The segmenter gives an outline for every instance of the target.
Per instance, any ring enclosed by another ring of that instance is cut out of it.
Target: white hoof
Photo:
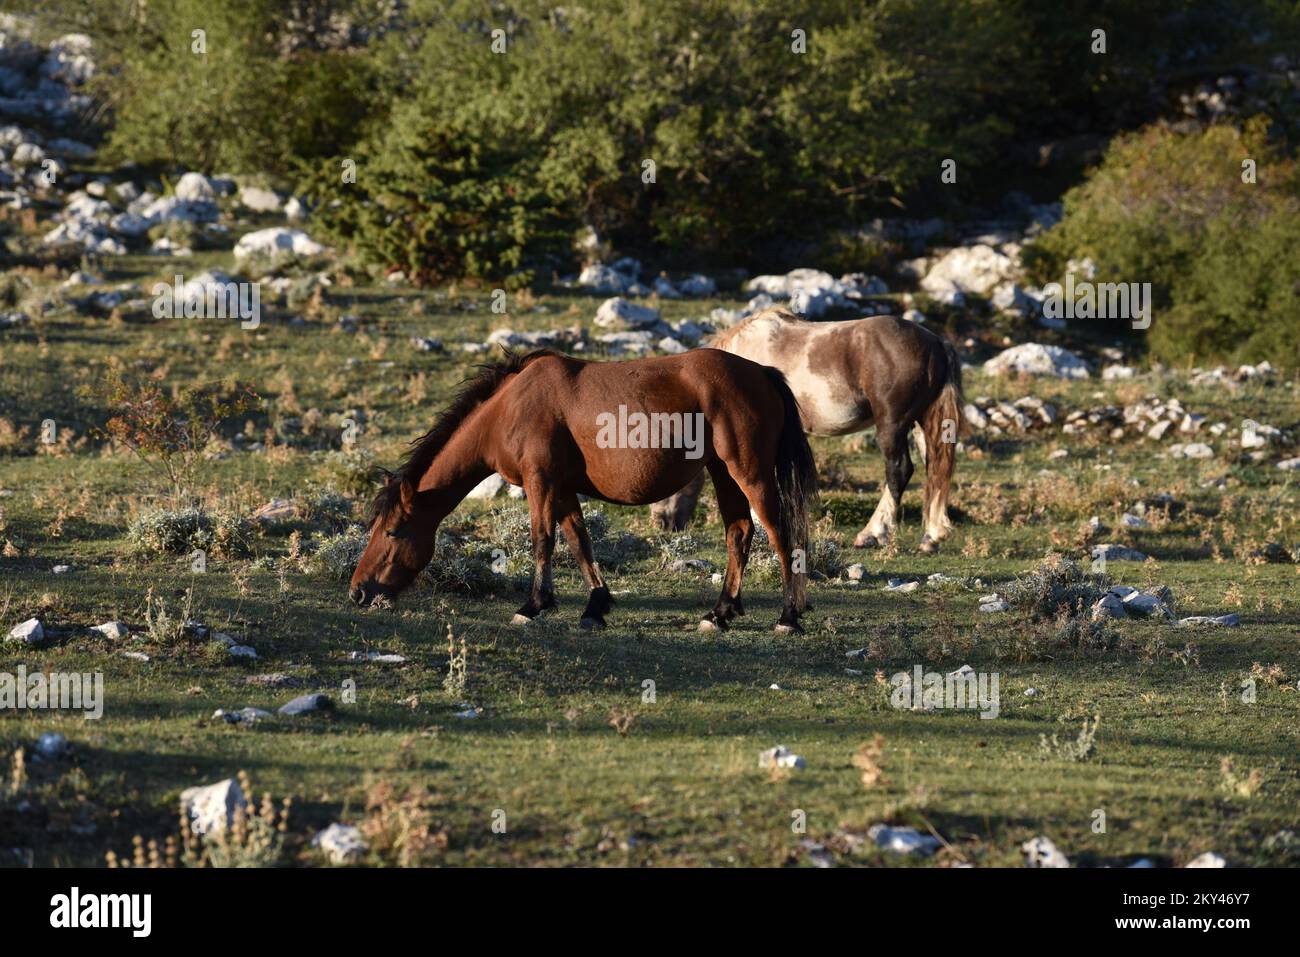
[[[531,623],[532,619],[519,613],[515,613],[511,620],[511,625],[526,625]]]
[[[779,635],[786,635],[794,633],[795,630],[792,626],[778,623],[774,628],[774,632]]]
[[[719,629],[716,623],[708,619],[704,619],[699,622],[698,629],[701,632],[717,632]]]

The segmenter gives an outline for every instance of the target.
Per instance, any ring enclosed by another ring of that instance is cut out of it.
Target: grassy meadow
[[[695,623],[714,601],[725,554],[709,492],[689,530],[676,536],[653,530],[646,510],[603,505],[598,545],[617,604],[603,633],[577,627],[586,592],[562,541],[557,547],[559,612],[526,628],[508,625],[527,574],[522,500],[467,501],[446,524],[466,565],[486,542],[512,555],[505,574],[477,574],[467,589],[423,582],[392,607],[357,610],[320,550],[365,513],[367,464],[394,465],[482,357],[459,349],[501,327],[529,330],[588,327],[600,299],[560,289],[511,294],[507,315],[493,314],[489,288],[333,285],[265,313],[260,328],[241,331],[236,320],[171,320],[119,309],[97,316],[58,302],[57,274],[29,273],[55,300],[38,320],[0,332],[0,627],[40,616],[48,637],[39,647],[0,643],[0,671],[103,672],[105,715],[11,709],[0,714],[0,864],[103,865],[108,850],[129,857],[133,841],[176,834],[179,792],[246,771],[256,792],[293,800],[277,863],[323,864],[309,839],[333,820],[364,825],[372,864],[523,865],[1021,865],[1020,843],[1045,834],[1077,865],[1122,865],[1143,857],[1172,866],[1213,850],[1235,865],[1293,864],[1300,845],[1270,836],[1300,827],[1300,565],[1263,558],[1267,543],[1299,544],[1297,475],[1245,457],[1226,441],[1242,418],[1297,429],[1300,406],[1295,381],[1195,387],[1177,370],[1120,382],[993,379],[968,371],[966,396],[1040,397],[1059,409],[1056,425],[972,441],[957,460],[953,534],[936,558],[918,555],[921,465],[906,496],[900,539],[883,553],[850,545],[874,507],[884,470],[869,437],[812,440],[822,477],[817,554],[804,635],[774,636],[780,593],[773,567],[759,556],[745,578],[746,615],[724,634],[698,634]],[[130,523],[168,498],[159,471],[92,434],[112,413],[98,389],[110,367],[170,384],[229,380],[251,385],[263,404],[227,427],[200,462],[194,484],[206,510],[239,521],[241,548],[213,548],[201,573],[186,555],[142,551]],[[1015,605],[1001,615],[978,612],[979,598],[1032,574],[1051,553],[1086,562],[1090,516],[1151,560],[1108,564],[1112,583],[1169,587],[1177,616],[1240,614],[1240,627],[1178,627],[1167,621],[1119,621],[1078,639],[1069,620]],[[1170,459],[1165,441],[1061,432],[1069,410],[1130,403],[1153,393],[1230,425],[1210,460]],[[946,673],[963,665],[1000,675],[1001,714],[894,709],[887,677],[917,664]],[[105,265],[106,280],[141,284],[231,264],[228,251],[203,251],[177,269],[170,260],[130,254]],[[941,837],[944,848],[928,859],[890,855],[863,838],[875,822],[912,825]],[[330,694],[333,712],[235,725],[212,716],[216,709],[275,708],[310,691]],[[159,623],[192,618],[257,650],[253,661]],[[327,503],[276,522],[251,520],[254,510],[273,499]],[[761,769],[759,754],[781,744],[804,757],[806,769]],[[660,303],[666,320],[703,317],[723,299]],[[1165,493],[1178,504],[1147,510],[1148,528],[1121,528],[1122,514]],[[33,744],[46,731],[68,737],[66,756],[38,761]],[[360,410],[361,429],[346,451],[332,424]],[[130,637],[111,640],[89,629],[112,619],[132,625]],[[1097,733],[1082,755],[1066,747],[1096,717]],[[412,336],[438,336],[443,352],[413,349]],[[910,594],[885,591],[891,577],[922,582]],[[709,567],[671,571],[678,558],[707,559]],[[404,656],[403,664],[363,660],[366,651]],[[40,442],[44,419],[59,424],[55,443]]]

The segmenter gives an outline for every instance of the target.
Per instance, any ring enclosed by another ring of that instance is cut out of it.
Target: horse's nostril
[[[358,605],[362,605],[365,603],[366,595],[364,588],[359,586],[352,589],[350,593],[350,597],[353,603]]]

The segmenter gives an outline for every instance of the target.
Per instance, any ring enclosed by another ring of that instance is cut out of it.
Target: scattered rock
[[[47,760],[54,760],[65,754],[70,748],[69,743],[65,736],[59,733],[47,732],[40,735],[35,746],[36,754]]]
[[[286,716],[294,716],[319,713],[333,710],[334,705],[332,700],[328,695],[317,693],[296,697],[279,709],[279,714]]]
[[[173,191],[175,196],[183,201],[210,202],[215,201],[217,195],[216,191],[208,178],[198,172],[185,172],[177,182]]]
[[[476,485],[467,495],[467,499],[491,499],[498,495],[508,484],[503,477],[497,473],[493,473]]]
[[[238,782],[233,777],[210,785],[186,789],[181,795],[182,805],[191,818],[191,827],[195,833],[205,835],[217,833],[229,826],[237,809],[247,807],[247,802]]]
[[[128,637],[130,629],[128,625],[119,621],[111,621],[93,627],[91,630],[99,633],[110,640],[120,640]]]
[[[1226,615],[1216,616],[1193,616],[1181,619],[1176,623],[1180,626],[1210,626],[1237,627],[1240,623],[1240,616],[1234,612]]]
[[[357,661],[362,661],[386,664],[399,664],[406,663],[407,659],[401,655],[389,653],[353,651],[348,654],[348,660]]]
[[[980,602],[978,610],[983,613],[999,613],[1007,611],[1009,607],[1009,603],[997,594],[992,594],[980,598]]]
[[[867,832],[868,838],[875,842],[881,849],[898,854],[915,854],[926,856],[933,854],[943,846],[942,841],[929,834],[923,834],[911,827],[893,827],[883,824],[877,824],[870,827]]]
[[[1214,852],[1204,852],[1186,864],[1185,868],[1226,868],[1227,864],[1226,860],[1220,855]]]
[[[669,564],[668,568],[669,572],[680,573],[707,570],[710,566],[709,560],[704,559],[676,559]]]
[[[954,248],[933,264],[919,284],[922,290],[938,301],[961,306],[967,293],[983,296],[990,296],[998,286],[1014,277],[1018,267],[1014,259],[990,245],[982,243]]]
[[[1102,620],[1107,618],[1122,619],[1127,617],[1123,601],[1116,595],[1108,593],[1093,604],[1091,611],[1091,616],[1094,621]]]
[[[238,260],[256,256],[297,258],[318,256],[326,252],[326,247],[314,241],[303,230],[274,227],[248,233],[241,237],[234,247],[234,256]]]
[[[1114,543],[1105,543],[1092,546],[1091,551],[1092,558],[1098,558],[1107,562],[1118,561],[1146,562],[1148,556],[1138,550]]]
[[[651,307],[638,305],[620,297],[614,297],[604,301],[598,309],[594,321],[598,327],[620,331],[657,331],[663,324],[659,311]]]
[[[29,645],[37,644],[44,640],[45,634],[42,622],[38,619],[32,618],[14,627],[8,632],[6,641],[21,641]]]
[[[285,499],[274,498],[253,512],[252,520],[266,524],[271,524],[291,520],[297,516],[297,507],[293,501]]]
[[[300,687],[303,683],[302,679],[283,673],[275,673],[246,676],[243,683],[268,688],[283,688]]]
[[[1021,849],[1026,859],[1026,866],[1033,868],[1069,868],[1070,864],[1067,858],[1061,853],[1050,839],[1042,835],[1022,844]]]
[[[920,586],[919,581],[915,580],[906,581],[901,579],[891,578],[884,587],[883,590],[888,592],[909,593],[916,591]]]
[[[862,581],[866,575],[866,571],[865,566],[861,563],[852,563],[846,570],[846,576],[851,581]]]
[[[765,769],[786,768],[802,770],[807,766],[804,758],[792,752],[783,745],[779,745],[761,753],[759,759],[759,767]]]
[[[281,208],[281,198],[273,191],[257,187],[245,187],[240,190],[239,200],[242,205],[254,212],[265,213],[279,212]]]
[[[337,823],[333,823],[325,829],[317,833],[310,844],[324,852],[332,864],[344,865],[358,861],[364,857],[367,847],[360,830],[356,826]]]
[[[1187,443],[1189,444],[1171,446],[1170,453],[1174,458],[1201,459],[1212,458],[1214,454],[1213,449],[1205,443]]]
[[[984,364],[984,370],[990,374],[1018,373],[1032,375],[1045,375],[1059,378],[1080,379],[1089,378],[1090,374],[1086,363],[1076,355],[1061,347],[1036,343],[1025,343],[1007,349]]]
[[[597,293],[616,295],[624,294],[635,281],[635,275],[629,275],[603,263],[596,263],[583,269],[577,280],[579,286],[586,287]]]
[[[271,712],[253,707],[246,707],[239,710],[230,711],[223,709],[217,709],[212,716],[214,720],[222,720],[228,723],[236,724],[253,725],[260,721],[272,718]]]
[[[1172,617],[1170,612],[1164,601],[1155,595],[1145,592],[1130,590],[1128,594],[1122,597],[1123,605],[1126,612],[1137,617]]]

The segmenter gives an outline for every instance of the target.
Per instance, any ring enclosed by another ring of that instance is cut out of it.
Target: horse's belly
[[[848,396],[838,400],[824,392],[812,395],[796,391],[796,397],[800,405],[805,431],[821,435],[843,435],[864,431],[872,422],[870,408]]]
[[[653,503],[674,494],[693,479],[704,465],[703,457],[688,457],[693,451],[670,449],[609,448],[587,456],[583,493],[619,504],[636,505]]]

